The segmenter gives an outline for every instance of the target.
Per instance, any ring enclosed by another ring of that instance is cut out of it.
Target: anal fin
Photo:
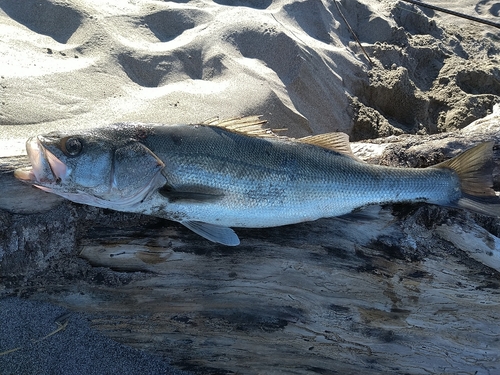
[[[213,242],[220,243],[227,246],[236,246],[240,244],[240,241],[237,235],[231,228],[198,221],[184,221],[180,223],[189,229],[201,236]]]

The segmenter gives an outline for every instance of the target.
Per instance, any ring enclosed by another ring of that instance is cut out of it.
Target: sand
[[[250,114],[262,114],[274,128],[288,128],[288,135],[301,136],[331,131],[345,131],[355,140],[403,133],[434,132],[463,127],[488,113],[500,93],[498,65],[498,29],[406,4],[389,1],[345,1],[339,4],[343,13],[373,61],[372,67],[354,40],[334,4],[315,1],[241,1],[232,6],[230,1],[127,2],[75,1],[25,1],[3,0],[1,4],[0,79],[2,98],[0,106],[0,139],[8,140],[10,152],[1,146],[1,154],[22,152],[27,136],[63,128],[85,128],[123,121],[159,122],[163,123],[196,122],[215,116],[227,117]],[[447,1],[433,3],[492,20],[498,19],[495,1],[467,1],[457,4]]]
[[[491,112],[494,104],[500,102],[499,29],[483,25],[405,3],[392,1],[342,0],[338,5],[370,57],[370,62],[352,36],[333,1],[227,0],[160,1],[36,0],[0,0],[0,156],[24,154],[24,143],[29,136],[61,129],[79,129],[129,121],[169,123],[196,122],[215,116],[226,117],[260,114],[275,128],[286,128],[285,134],[296,137],[333,131],[346,131],[354,141],[401,134],[430,134],[460,129]],[[168,371],[165,362],[114,344],[89,329],[84,317],[80,316],[67,330],[38,346],[32,345],[0,360],[7,373],[70,373],[64,362],[69,361],[76,373],[103,373],[97,370],[112,358],[95,355],[94,345],[101,345],[125,366],[152,366],[136,372]],[[0,305],[2,323],[0,351],[28,342],[54,328],[53,320],[62,310],[53,306],[3,298]],[[434,1],[433,4],[500,23],[500,6],[496,0]],[[84,336],[91,339],[83,342],[84,355],[75,344]],[[76,362],[80,355],[86,356],[84,362]]]
[[[91,329],[87,317],[47,303],[30,301],[14,298],[3,298],[0,303],[0,325],[2,329],[0,336],[0,350],[5,351],[20,348],[19,350],[0,356],[0,371],[1,375],[28,374],[62,374],[66,375],[79,374],[97,375],[108,374],[142,374],[154,375],[163,374],[182,375],[187,373],[174,369],[169,365],[167,360],[117,343]],[[67,321],[65,329],[55,333],[51,336],[46,336],[58,329],[58,319],[62,325]]]

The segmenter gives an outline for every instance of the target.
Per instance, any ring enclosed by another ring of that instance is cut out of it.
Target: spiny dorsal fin
[[[200,123],[202,125],[216,125],[219,121],[220,123],[220,118],[217,116],[215,116],[211,118],[205,120]]]
[[[221,120],[217,117],[206,120],[201,124],[205,125],[214,126],[226,129],[227,130],[240,133],[251,136],[260,137],[276,137],[276,135],[271,129],[265,128],[261,128],[263,124],[267,123],[267,120],[260,119],[260,116],[249,116],[245,117],[237,117],[224,120]]]
[[[246,117],[237,117],[224,120],[220,120],[216,117],[203,121],[202,124],[205,125],[220,127],[230,131],[236,132],[255,137],[268,137],[286,139],[288,138],[279,136],[274,132],[287,129],[270,129],[261,127],[268,121],[260,119],[260,116],[248,116]],[[340,132],[334,132],[305,137],[297,139],[290,139],[298,142],[317,146],[341,153],[357,160],[360,160],[353,153],[350,147],[349,138],[347,134]]]
[[[328,133],[300,138],[296,141],[303,143],[310,144],[325,148],[351,157],[357,159],[357,158],[353,153],[351,149],[349,141],[349,137],[347,134],[340,132],[331,132],[333,133]]]

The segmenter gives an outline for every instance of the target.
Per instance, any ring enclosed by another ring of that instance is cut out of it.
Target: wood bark
[[[338,373],[389,374],[460,373],[492,374],[499,370],[500,336],[500,225],[497,219],[455,209],[424,205],[399,205],[371,208],[352,218],[334,218],[278,228],[237,230],[241,240],[241,246],[230,248],[208,242],[175,223],[145,216],[115,212],[71,203],[18,182],[12,175],[12,169],[27,164],[27,158],[19,156],[0,160],[0,258],[1,294],[48,300],[77,311],[88,313],[94,327],[120,342],[170,357],[176,366],[205,374],[325,374]],[[430,136],[404,136],[352,145],[359,157],[381,164],[420,167],[439,162],[478,142],[492,140],[500,141],[500,117],[492,115],[460,132]],[[499,152],[496,148],[495,189],[499,190]]]

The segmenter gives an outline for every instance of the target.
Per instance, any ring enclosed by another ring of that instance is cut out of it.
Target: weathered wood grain
[[[330,219],[296,226],[259,231],[258,238],[249,230],[242,237],[242,247],[232,250],[215,245],[206,245],[186,233],[175,234],[171,229],[147,231],[144,238],[124,243],[123,237],[104,245],[93,242],[84,244],[81,256],[95,264],[152,271],[157,274],[118,289],[111,287],[92,288],[78,299],[73,292],[63,298],[63,302],[77,309],[101,314],[93,323],[119,341],[168,355],[183,368],[213,368],[213,372],[260,373],[410,373],[487,370],[497,367],[499,327],[496,320],[500,315],[498,274],[475,262],[440,238],[434,238],[430,228],[419,222],[428,220],[447,221],[436,208],[420,207],[415,214],[400,222],[385,209],[380,220],[362,223]],[[170,244],[165,244],[165,238],[171,238]]]
[[[12,167],[27,162],[19,158],[1,161],[0,188],[0,260],[1,294],[48,300],[89,314],[94,327],[120,342],[170,357],[177,366],[205,374],[333,374],[401,374],[448,373],[493,374],[500,370],[500,224],[498,220],[458,210],[425,205],[376,207],[367,211],[368,217],[337,218],[277,228],[237,230],[241,240],[240,247],[230,248],[208,242],[175,223],[143,216],[113,212],[67,202],[19,183],[11,175]],[[437,162],[476,142],[494,139],[499,143],[500,125],[496,116],[482,125],[457,134],[388,138],[385,143],[366,143],[354,147],[361,154],[375,159],[384,164],[421,166]]]

